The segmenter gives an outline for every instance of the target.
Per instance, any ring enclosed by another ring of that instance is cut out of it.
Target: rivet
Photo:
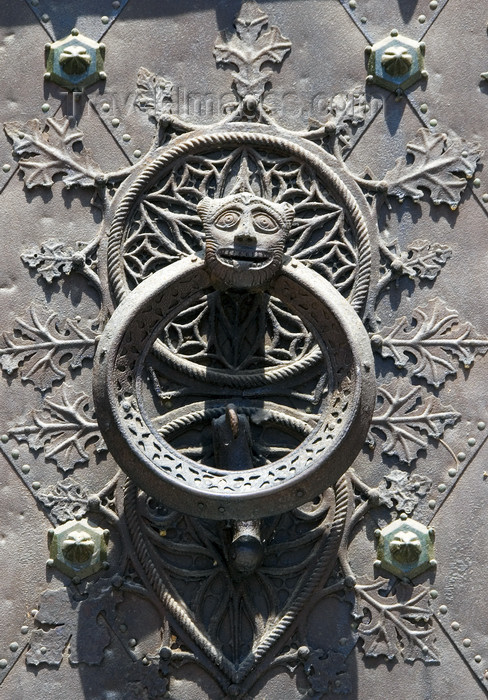
[[[436,599],[437,598],[439,594],[437,590],[433,589],[430,592],[430,596],[432,599]]]
[[[45,14],[44,13],[41,17],[41,21],[45,23],[47,23],[50,19],[49,15]]]
[[[457,470],[454,468],[450,468],[448,471],[448,475],[451,477],[455,477],[457,473]]]
[[[80,583],[81,579],[80,580],[79,576],[73,576],[72,579],[72,583],[76,585],[78,585]]]
[[[102,106],[102,111],[107,112],[110,110],[110,104],[106,103],[105,102]]]
[[[469,438],[467,442],[470,447],[474,446],[476,443],[476,442],[475,438],[471,437],[472,438]]]
[[[11,169],[11,165],[7,163],[2,166],[2,170],[6,173],[10,171]]]
[[[405,521],[408,517],[406,513],[402,512],[400,515],[400,519],[403,521]]]
[[[441,605],[439,608],[439,612],[442,614],[446,614],[448,609],[446,605]]]
[[[1,442],[4,443],[8,442],[9,438],[10,437],[6,434],[3,434],[0,438]]]
[[[426,16],[422,14],[423,15],[419,15],[418,19],[419,23],[424,24],[426,20]]]
[[[35,490],[38,490],[41,486],[40,482],[36,481],[35,480],[32,484],[32,488]]]
[[[438,4],[437,0],[432,0],[429,5],[429,8],[433,11],[438,8]]]
[[[46,654],[47,652],[47,647],[43,646],[40,649],[41,654]]]
[[[119,630],[122,632],[126,632],[127,630],[128,629],[126,624],[125,623],[121,623],[119,627]]]
[[[119,0],[114,0],[114,2],[112,2],[112,6],[114,9],[118,9],[120,8],[120,4]]]
[[[150,663],[149,659],[147,657],[143,657],[142,661],[143,665],[148,666]]]
[[[136,646],[137,646],[137,640],[133,638],[130,638],[128,642],[129,646],[133,648]]]
[[[201,510],[205,509],[204,508],[204,504],[202,503],[198,503],[198,508]]]
[[[11,457],[14,459],[18,459],[20,455],[20,453],[18,449],[14,448],[11,452]]]
[[[218,509],[220,513],[224,513],[225,512],[225,508],[221,506],[221,507],[218,508]]]
[[[131,140],[131,136],[129,134],[125,133],[122,137],[123,141],[128,142]]]
[[[479,423],[478,421],[477,427],[480,431],[484,430],[486,426],[486,423],[484,421],[480,421]]]
[[[34,617],[38,614],[38,610],[36,609],[32,609],[30,612],[31,616]]]
[[[39,0],[32,0],[31,2],[32,6],[37,7],[39,4]]]
[[[474,661],[477,663],[480,663],[482,659],[482,658],[479,654],[474,657]]]
[[[304,491],[300,489],[299,488],[296,492],[297,497],[300,498],[304,496]]]
[[[101,22],[106,25],[106,24],[110,23],[108,22],[110,21],[108,16],[102,16],[101,18]]]
[[[451,623],[451,628],[456,631],[458,631],[460,627],[460,624],[457,622],[455,621]]]
[[[105,80],[107,79],[107,75],[105,71],[99,71],[99,77],[101,80]]]
[[[141,151],[138,149],[136,149],[133,154],[135,158],[139,158],[141,155]]]
[[[486,193],[482,195],[482,200],[485,204],[486,203],[488,202],[488,193],[487,195]]]
[[[447,488],[446,484],[442,483],[438,485],[438,490],[440,493],[444,493],[447,489]]]
[[[432,500],[429,500],[428,505],[430,509],[434,509],[436,506],[436,502],[433,498]]]
[[[363,16],[363,17],[360,18],[361,23],[365,24],[367,22],[367,18]]]
[[[349,0],[349,4],[348,2],[350,9],[355,10],[357,6],[356,0]]]
[[[51,106],[47,103],[45,103],[41,106],[41,110],[46,113],[47,112],[49,111],[50,107]]]
[[[462,644],[463,642],[463,646],[467,648],[471,646],[471,639],[467,638],[464,638]]]
[[[437,567],[437,560],[435,559],[431,559],[429,562],[430,566],[433,567]]]
[[[2,669],[7,667],[8,663],[6,659],[2,658],[1,660],[0,658],[0,668],[2,668]]]
[[[10,643],[9,647],[12,652],[16,652],[18,650],[19,646],[17,642],[14,642]]]
[[[438,123],[437,119],[434,118],[430,120],[429,124],[433,127],[437,126]]]
[[[466,454],[463,452],[459,452],[457,455],[457,459],[462,462],[463,461],[466,459]]]
[[[51,558],[46,560],[46,566],[48,567],[50,567],[54,566],[54,560]]]
[[[78,36],[79,34],[79,30],[75,28],[74,27],[71,31],[71,34],[74,36]]]
[[[349,575],[345,577],[344,582],[345,586],[348,588],[354,588],[356,584],[356,580],[354,576],[350,575]]]
[[[49,72],[45,72],[43,77],[44,77],[45,80],[50,80],[51,77],[51,73]]]
[[[23,625],[20,630],[23,635],[27,634],[29,630],[29,627],[27,625]]]
[[[392,29],[390,33],[391,36],[394,37],[398,36],[398,30],[394,29]]]
[[[119,126],[120,122],[121,121],[117,118],[113,118],[111,124],[112,122],[112,126],[117,127]]]
[[[428,105],[424,103],[420,106],[420,111],[425,114],[428,110]]]
[[[479,177],[473,179],[473,183],[472,183],[475,188],[479,188],[481,184],[481,181]]]

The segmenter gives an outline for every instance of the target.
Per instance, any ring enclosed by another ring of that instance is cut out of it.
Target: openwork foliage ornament
[[[0,341],[0,366],[11,381],[36,397],[24,416],[12,417],[1,438],[4,452],[53,525],[53,536],[67,534],[53,558],[53,575],[67,585],[41,594],[26,664],[100,664],[119,624],[117,605],[135,596],[156,608],[161,619],[161,646],[138,667],[138,658],[127,643],[126,697],[160,698],[170,686],[172,673],[190,663],[211,676],[229,697],[251,697],[256,683],[275,667],[298,673],[308,695],[351,693],[350,656],[356,645],[368,659],[438,663],[427,579],[435,574],[426,505],[433,490],[428,454],[433,444],[455,458],[447,440],[460,415],[445,385],[487,352],[488,339],[439,296],[422,299],[450,261],[453,250],[445,243],[419,238],[407,245],[379,228],[385,203],[426,198],[441,207],[458,208],[483,153],[453,132],[438,134],[424,127],[412,135],[405,154],[382,175],[351,173],[345,159],[369,123],[375,103],[360,86],[329,97],[324,122],[311,121],[307,130],[294,132],[279,125],[264,100],[274,73],[290,54],[291,43],[254,2],[244,2],[233,31],[219,34],[213,51],[218,65],[230,66],[235,97],[220,121],[207,126],[187,124],[172,113],[172,80],[140,67],[135,103],[155,129],[149,153],[136,165],[104,174],[83,145],[83,133],[64,118],[3,125],[28,189],[51,186],[59,179],[65,186],[91,188],[104,216],[99,233],[89,242],[48,240],[20,252],[27,271],[46,289],[72,273],[82,274],[100,300],[98,318],[63,317],[36,303],[19,316]],[[374,65],[398,85],[421,70],[421,48],[389,42]],[[356,572],[350,544],[376,529],[382,534],[385,579],[376,575],[372,542],[370,571]],[[328,645],[316,643],[304,622],[328,605],[346,626]],[[405,279],[415,300],[409,311],[383,321],[385,297]],[[368,452],[391,469],[375,486],[362,480]],[[53,474],[42,488],[22,465],[42,459]],[[121,465],[106,485],[97,484],[99,460]],[[59,58],[75,76],[84,60],[80,53]],[[111,539],[97,562],[91,562],[97,542],[107,529]],[[90,646],[78,644],[83,635],[91,636]],[[414,466],[427,455],[418,475]]]

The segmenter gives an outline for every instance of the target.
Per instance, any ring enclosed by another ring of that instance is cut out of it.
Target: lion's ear
[[[287,202],[283,202],[280,206],[286,222],[288,228],[290,228],[294,218],[295,212],[294,208],[291,204]]]
[[[213,201],[209,196],[204,196],[197,205],[197,210],[199,215],[203,221],[206,219],[211,212],[213,208]]]

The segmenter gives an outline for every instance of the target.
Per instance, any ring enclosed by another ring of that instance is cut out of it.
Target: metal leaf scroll
[[[102,175],[99,167],[92,158],[90,152],[84,148],[80,153],[74,150],[73,145],[82,141],[83,134],[79,129],[71,127],[69,120],[64,118],[59,119],[49,118],[46,122],[46,130],[40,121],[34,118],[23,125],[17,122],[9,122],[4,125],[5,134],[12,140],[14,154],[20,157],[19,166],[24,173],[25,186],[29,189],[36,186],[51,187],[56,176],[61,176],[66,188],[76,185],[86,187],[93,186],[97,178]]]
[[[258,6],[254,1],[247,0],[243,5],[240,13],[235,22],[236,34],[224,31],[215,44],[214,54],[218,63],[231,64],[237,66],[237,72],[232,73],[236,90],[240,98],[252,96],[259,100],[263,94],[271,73],[269,69],[263,69],[265,64],[281,64],[291,48],[291,42],[283,36],[277,27],[271,27],[267,30],[263,29],[267,26],[268,16]]]
[[[426,448],[428,444],[428,438],[441,438],[447,426],[452,426],[460,418],[460,414],[450,406],[444,406],[436,396],[426,395],[421,386],[414,386],[398,377],[387,384],[378,387],[379,406],[373,418],[372,432],[384,436],[385,442],[382,448],[383,453],[397,456],[400,461],[409,464],[416,459],[420,450]]]
[[[401,657],[410,662],[421,659],[426,663],[438,663],[437,655],[432,643],[433,636],[432,623],[433,614],[430,608],[418,604],[428,595],[428,589],[422,586],[413,587],[407,584],[397,583],[395,593],[388,593],[388,580],[380,578],[374,582],[360,581],[356,586],[355,591],[357,600],[353,615],[359,622],[358,633],[363,641],[363,651],[366,657],[386,656],[389,660]]]
[[[415,139],[407,145],[407,152],[414,158],[413,163],[408,163],[402,158],[398,159],[395,167],[386,174],[385,179],[388,185],[387,193],[395,196],[402,200],[407,196],[418,201],[423,195],[422,188],[428,189],[434,204],[446,203],[455,208],[459,205],[462,194],[467,184],[467,179],[473,176],[482,153],[478,143],[470,144],[456,135],[438,134],[432,133],[429,129],[423,128],[418,131]]]
[[[484,355],[488,349],[488,339],[480,336],[469,322],[461,322],[457,311],[449,309],[440,298],[431,299],[426,305],[414,309],[410,322],[405,316],[398,319],[393,326],[385,328],[381,335],[381,353],[384,358],[391,357],[398,368],[409,366],[409,372],[414,376],[422,377],[428,384],[438,387],[442,385],[448,376],[457,374],[459,362],[466,368],[471,366],[477,354]],[[412,358],[416,364],[411,366]]]
[[[62,392],[56,397],[45,398],[43,408],[32,411],[31,423],[26,423],[10,428],[9,433],[19,441],[26,441],[31,449],[35,452],[42,450],[47,460],[55,462],[59,468],[64,472],[70,471],[78,465],[88,462],[90,455],[87,449],[89,445],[98,452],[106,449],[99,432],[98,424],[93,416],[90,397],[83,393],[70,396],[64,387]]]
[[[21,255],[21,260],[31,268],[36,269],[38,275],[44,279],[49,284],[63,275],[68,275],[72,272],[74,249],[55,239],[50,239],[37,248],[37,246],[27,251]]]
[[[37,497],[51,511],[51,515],[56,518],[58,523],[63,523],[81,517],[86,514],[87,510],[88,495],[83,486],[72,477],[68,477],[53,485],[45,487],[38,492]]]
[[[81,367],[84,361],[93,358],[95,347],[95,334],[89,321],[84,321],[81,317],[61,319],[55,311],[49,311],[38,305],[33,304],[29,310],[30,320],[17,317],[13,332],[4,334],[0,344],[0,366],[8,375],[18,370],[22,381],[34,383],[37,389],[43,392],[51,388],[54,382],[62,380],[66,377],[66,366],[73,370]]]
[[[173,87],[172,83],[161,76],[155,74],[143,67],[138,70],[137,81],[137,90],[135,102],[136,106],[142,111],[147,113],[149,117],[158,122],[163,115],[171,112],[171,96]]]
[[[403,270],[407,275],[421,279],[434,280],[448,260],[451,258],[452,252],[449,246],[424,240],[415,240],[408,248],[405,261],[403,261]]]
[[[433,482],[430,478],[415,473],[409,474],[398,469],[392,469],[382,480],[378,487],[378,491],[381,502],[391,509],[395,507],[399,512],[412,513],[421,499],[425,497],[429,492]]]

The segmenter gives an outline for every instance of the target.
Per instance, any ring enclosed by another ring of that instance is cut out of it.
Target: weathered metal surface
[[[486,376],[488,340],[485,263],[488,190],[483,173],[488,125],[486,79],[488,40],[482,6],[473,2],[288,1],[241,3],[70,2],[8,0],[0,5],[2,118],[6,137],[0,142],[3,246],[0,363],[3,373],[1,424],[2,480],[0,519],[2,577],[0,655],[0,697],[124,699],[282,698],[487,697],[488,670],[486,619]],[[64,56],[61,42],[74,28],[96,45],[106,45],[105,65],[86,60],[81,49]],[[46,58],[63,66],[62,85],[43,79]]]

